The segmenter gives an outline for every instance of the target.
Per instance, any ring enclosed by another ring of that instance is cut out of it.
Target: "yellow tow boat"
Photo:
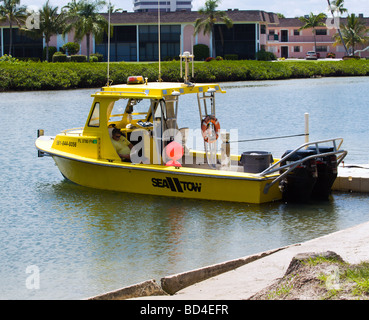
[[[93,95],[93,103],[83,128],[65,130],[53,137],[44,135],[43,130],[39,130],[36,146],[40,157],[47,155],[52,157],[64,177],[79,185],[100,189],[163,196],[251,203],[262,203],[280,200],[305,200],[314,195],[328,196],[337,173],[337,166],[348,153],[340,149],[343,139],[332,139],[307,143],[286,153],[281,159],[273,159],[269,153],[250,152],[242,155],[230,155],[229,134],[225,133],[221,134],[215,114],[215,95],[225,93],[218,84],[189,83],[186,66],[186,74],[184,83],[155,82],[151,83],[142,77],[129,77],[127,84],[107,86]],[[192,95],[197,98],[191,106],[198,104],[204,147],[204,151],[189,150],[186,145],[187,128],[178,128],[177,121],[179,101],[183,95]],[[130,155],[131,162],[123,162],[112,143],[112,132],[116,128],[133,144]],[[222,139],[221,152],[217,152],[215,143],[218,137]]]

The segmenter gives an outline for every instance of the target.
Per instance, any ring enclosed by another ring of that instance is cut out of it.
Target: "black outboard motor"
[[[337,177],[337,159],[336,155],[325,156],[316,158],[316,161],[318,176],[317,180],[312,192],[312,198],[322,200],[328,200],[331,193],[331,189],[335,180]],[[326,153],[335,151],[333,147],[318,147],[319,153]],[[307,149],[312,150],[316,155],[317,148],[312,146]]]
[[[311,197],[313,189],[318,177],[316,163],[316,159],[310,159],[305,161],[300,164],[294,169],[281,181],[280,186],[283,196],[283,200],[287,202],[307,202]],[[303,149],[298,151],[286,160],[286,162],[282,162],[281,165],[282,166],[291,162],[300,160],[317,153],[313,150],[307,150]],[[282,158],[292,152],[292,150],[288,150],[290,151],[286,151]],[[281,173],[286,170],[288,169],[283,169]]]

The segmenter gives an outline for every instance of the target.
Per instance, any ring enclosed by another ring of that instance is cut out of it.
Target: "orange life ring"
[[[205,142],[209,142],[209,137],[207,133],[207,131],[209,127],[210,124],[213,124],[215,130],[216,138],[217,140],[219,135],[218,133],[220,129],[220,125],[219,122],[215,116],[211,115],[207,115],[201,122],[201,126],[202,134],[203,137]]]

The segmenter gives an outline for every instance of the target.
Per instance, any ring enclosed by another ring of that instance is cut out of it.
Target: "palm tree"
[[[122,8],[118,8],[116,9],[114,5],[110,5],[110,7],[108,4],[108,14],[110,10],[110,13],[119,13],[119,12],[123,13],[124,10]]]
[[[20,6],[20,0],[2,0],[0,1],[4,3],[0,6],[0,21],[2,21],[7,20],[9,24],[9,30],[10,34],[9,43],[9,55],[11,55],[12,47],[13,43],[12,30],[13,23],[16,23],[20,28],[21,24],[24,24],[26,17],[26,7],[24,6]]]
[[[315,51],[317,47],[316,42],[316,28],[320,26],[326,26],[325,23],[322,22],[322,20],[326,19],[326,15],[324,13],[320,13],[317,15],[315,15],[311,12],[309,16],[307,17],[300,17],[299,20],[305,24],[298,30],[308,29],[312,29],[312,32],[314,37]]]
[[[77,2],[74,0],[63,8],[68,9],[67,15],[71,22],[64,30],[63,35],[68,34],[73,28],[75,31],[75,40],[80,41],[86,36],[87,56],[87,60],[89,60],[90,52],[90,36],[94,35],[97,41],[101,40],[105,32],[108,28],[108,21],[101,15],[98,12],[102,6],[106,5],[105,1],[97,0],[91,1],[85,0],[81,0]]]
[[[45,39],[46,47],[46,61],[49,61],[49,46],[50,38],[54,35],[61,34],[66,26],[66,16],[64,12],[58,13],[58,7],[53,7],[49,4],[49,0],[47,0],[43,7],[39,10],[40,20],[40,28],[31,30],[27,29],[21,29],[26,32],[33,38],[38,38],[42,37]]]
[[[214,26],[218,21],[222,21],[230,29],[233,25],[233,21],[227,16],[226,12],[222,11],[216,11],[217,7],[219,6],[220,0],[207,0],[205,3],[205,7],[199,9],[198,13],[206,17],[198,18],[195,22],[195,29],[194,36],[202,31],[205,36],[207,34],[212,35],[212,56],[214,57],[216,56],[215,51],[215,41]],[[221,29],[220,32],[221,34]],[[222,33],[221,36],[222,38]]]
[[[340,14],[342,14],[346,12],[346,13],[349,11],[345,8],[344,7],[344,0],[334,0],[336,1],[332,1],[332,3],[333,7],[337,9]]]
[[[76,12],[79,10],[81,1],[73,0],[71,0],[66,6],[62,7],[62,10],[66,9],[66,11],[70,13],[73,12],[75,13]]]
[[[354,15],[356,14],[352,14],[347,17],[347,24],[341,24],[341,29],[343,41],[348,45],[348,47],[352,49],[352,54],[356,53],[355,52],[355,46],[359,44],[364,44],[369,41],[369,37],[366,35],[369,29],[366,26],[365,22],[359,18]],[[335,43],[334,45],[342,44],[342,41],[338,34],[334,35]]]

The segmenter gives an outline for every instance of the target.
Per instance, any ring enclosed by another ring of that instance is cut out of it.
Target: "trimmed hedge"
[[[67,55],[60,52],[56,52],[52,57],[52,62],[66,62],[67,60]]]
[[[71,62],[87,62],[87,56],[85,55],[71,55],[70,58],[71,58]]]
[[[204,61],[208,56],[209,58],[210,53],[209,48],[207,45],[201,44],[197,44],[193,47],[195,59],[197,61]]]
[[[216,61],[195,63],[195,75],[194,82],[215,82],[282,79],[295,78],[305,78],[315,76],[369,76],[369,60],[362,60],[307,62],[275,62],[253,61]],[[106,85],[107,63],[92,63],[70,62],[57,63],[5,61],[0,63],[0,91],[17,90],[39,90],[85,88],[96,88]],[[158,77],[158,63],[121,63],[110,63],[110,77],[114,84],[125,83],[128,76],[133,75],[142,75],[152,81],[156,81]],[[180,81],[179,62],[162,62],[162,81]]]

